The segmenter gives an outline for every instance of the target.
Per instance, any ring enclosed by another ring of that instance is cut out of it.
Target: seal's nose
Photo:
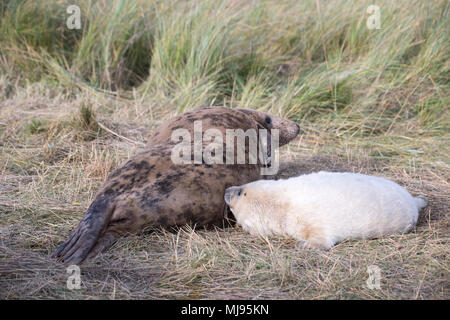
[[[231,193],[229,189],[226,189],[224,196],[224,200],[228,206],[229,204],[230,206],[231,200]]]
[[[233,197],[238,196],[240,196],[242,192],[242,188],[240,187],[230,187],[225,190],[224,199],[227,205],[230,205]]]

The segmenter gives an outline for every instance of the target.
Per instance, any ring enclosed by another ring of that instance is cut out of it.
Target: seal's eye
[[[244,193],[244,196],[246,196],[246,193]]]
[[[239,196],[241,196],[242,190],[239,190],[237,194]]]
[[[268,116],[266,116],[265,119],[265,123],[270,125],[271,123],[271,118]]]

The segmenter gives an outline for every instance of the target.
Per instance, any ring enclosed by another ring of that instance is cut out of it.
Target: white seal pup
[[[428,204],[426,197],[414,197],[405,189],[392,181],[378,177],[352,173],[334,173],[321,171],[319,172],[281,180],[260,180],[243,185],[226,188],[224,198],[234,215],[238,224],[246,231],[254,235],[268,236],[277,234],[293,237],[305,243],[306,247],[321,249],[329,249],[337,243],[350,238],[375,238],[390,234],[399,234],[408,232],[416,225],[419,210]]]

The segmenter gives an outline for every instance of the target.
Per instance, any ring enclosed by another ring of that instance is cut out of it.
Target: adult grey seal
[[[221,131],[228,129],[240,129],[244,130],[265,128],[269,130],[278,129],[280,133],[280,146],[296,137],[299,132],[299,126],[294,122],[267,114],[244,109],[208,108],[188,112],[172,119],[157,129],[148,145],[148,149],[133,156],[110,174],[90,205],[84,217],[70,237],[53,252],[52,256],[67,264],[79,264],[107,248],[119,237],[131,233],[137,233],[148,227],[163,227],[167,228],[180,226],[190,223],[199,227],[216,226],[223,226],[225,204],[223,197],[225,189],[230,186],[243,184],[260,179],[261,163],[251,164],[217,164],[197,163],[177,164],[172,161],[172,152],[176,144],[169,139],[173,130],[186,127],[189,131],[194,121],[202,120],[204,129],[213,127]]]

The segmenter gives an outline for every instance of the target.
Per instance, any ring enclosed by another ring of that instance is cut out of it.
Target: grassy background
[[[319,298],[449,299],[449,205],[450,154],[449,62],[450,6],[448,1],[293,1],[155,1],[3,1],[0,6],[0,298]],[[347,241],[326,252],[301,251],[291,239],[256,239],[238,229],[158,231],[121,240],[112,249],[82,269],[82,290],[67,290],[65,269],[45,257],[74,228],[109,172],[142,147],[149,133],[165,119],[187,110],[210,105],[260,109],[300,122],[304,133],[283,150],[281,177],[320,170],[345,170],[374,174],[395,180],[415,194],[427,195],[431,205],[423,211],[417,228],[410,234],[368,241]],[[382,269],[381,290],[371,290],[366,287],[367,266],[376,264]],[[67,7],[75,2],[81,9],[81,30],[71,30],[66,27]],[[381,8],[381,30],[368,30],[366,8],[373,3]]]

